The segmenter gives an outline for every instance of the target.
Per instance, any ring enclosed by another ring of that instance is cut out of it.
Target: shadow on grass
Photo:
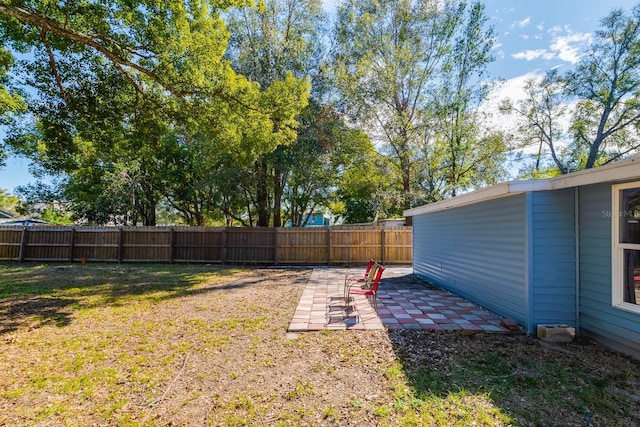
[[[222,292],[256,285],[267,280],[268,275],[261,276],[259,272],[248,277],[232,277],[241,269],[222,266],[198,265],[129,264],[125,265],[94,264],[85,266],[63,265],[14,264],[0,266],[0,335],[24,327],[38,327],[51,324],[61,327],[68,325],[72,321],[75,310],[110,305],[120,305],[147,301],[154,303],[181,297],[212,292]]]
[[[31,322],[32,327],[36,325],[41,326],[52,324],[59,327],[66,326],[71,322],[72,308],[78,301],[74,299],[64,298],[30,297],[32,298],[6,299],[0,300],[0,334],[3,334],[15,331],[26,323]],[[32,324],[32,320],[37,321]]]
[[[589,426],[612,425],[640,425],[640,362],[610,350],[581,336],[571,343],[548,343],[524,334],[489,333],[482,331],[406,330],[388,331],[390,341],[399,362],[386,373],[394,388],[394,410],[399,413],[400,424],[425,425],[563,425]],[[399,291],[431,288],[438,289],[414,276],[385,277],[382,287]]]
[[[420,417],[423,422],[433,420],[434,406],[448,420],[446,424],[463,424],[467,419],[480,420],[489,425],[640,425],[640,396],[636,385],[640,383],[640,363],[617,353],[613,353],[590,341],[584,340],[566,344],[551,344],[542,342],[531,336],[495,334],[471,331],[396,330],[389,333],[391,342],[399,361],[398,369],[402,371],[410,388],[408,395],[396,397],[396,406],[408,406],[415,409],[411,416]]]

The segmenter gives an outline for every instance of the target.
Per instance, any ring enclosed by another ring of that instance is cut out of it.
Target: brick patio
[[[342,298],[344,279],[346,268],[336,267],[319,267],[314,269],[291,320],[288,330],[292,332],[313,331],[328,329],[346,330],[369,329],[401,329],[482,330],[490,332],[508,332],[509,330],[501,325],[500,317],[466,300],[440,288],[431,286],[413,275],[411,267],[388,266],[384,272],[378,292],[378,312],[377,315],[365,296],[356,295],[354,301],[349,304],[355,309],[349,309]],[[350,269],[355,272],[364,271],[364,267]]]

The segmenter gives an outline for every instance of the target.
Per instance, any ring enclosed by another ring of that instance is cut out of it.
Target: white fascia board
[[[640,179],[640,155],[635,155],[629,158],[600,167],[581,171],[549,179],[507,182],[483,189],[478,190],[448,199],[404,211],[405,217],[440,211],[522,193],[530,192],[554,190],[607,182],[619,182]]]
[[[516,181],[503,183],[490,187],[463,194],[452,198],[403,211],[405,217],[440,211],[472,204],[526,192],[550,190],[551,188],[548,180],[531,180],[529,181]]]
[[[640,178],[640,156],[634,156],[634,157],[608,165],[596,168],[581,171],[550,179],[552,189],[560,189],[587,185],[608,182],[631,180]]]

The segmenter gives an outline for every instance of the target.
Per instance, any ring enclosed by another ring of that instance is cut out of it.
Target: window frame
[[[635,181],[621,184],[613,185],[612,190],[611,231],[612,249],[612,303],[613,307],[638,314],[640,314],[640,305],[627,302],[624,301],[624,250],[636,250],[640,251],[640,244],[628,243],[620,243],[620,220],[623,214],[620,211],[620,194],[622,190],[633,188],[640,188],[640,181]]]

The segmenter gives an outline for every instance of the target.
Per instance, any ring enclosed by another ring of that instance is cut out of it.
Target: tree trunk
[[[269,205],[269,191],[267,177],[268,173],[268,169],[266,157],[262,157],[257,163],[257,184],[256,204],[258,219],[257,225],[261,227],[268,227],[270,218]]]
[[[149,201],[144,205],[142,214],[143,216],[143,226],[156,226],[156,205],[155,201]]]
[[[282,227],[282,220],[281,216],[282,202],[283,191],[282,178],[282,172],[277,166],[274,170],[274,178],[273,182],[274,188],[274,199],[273,222],[273,227]]]

